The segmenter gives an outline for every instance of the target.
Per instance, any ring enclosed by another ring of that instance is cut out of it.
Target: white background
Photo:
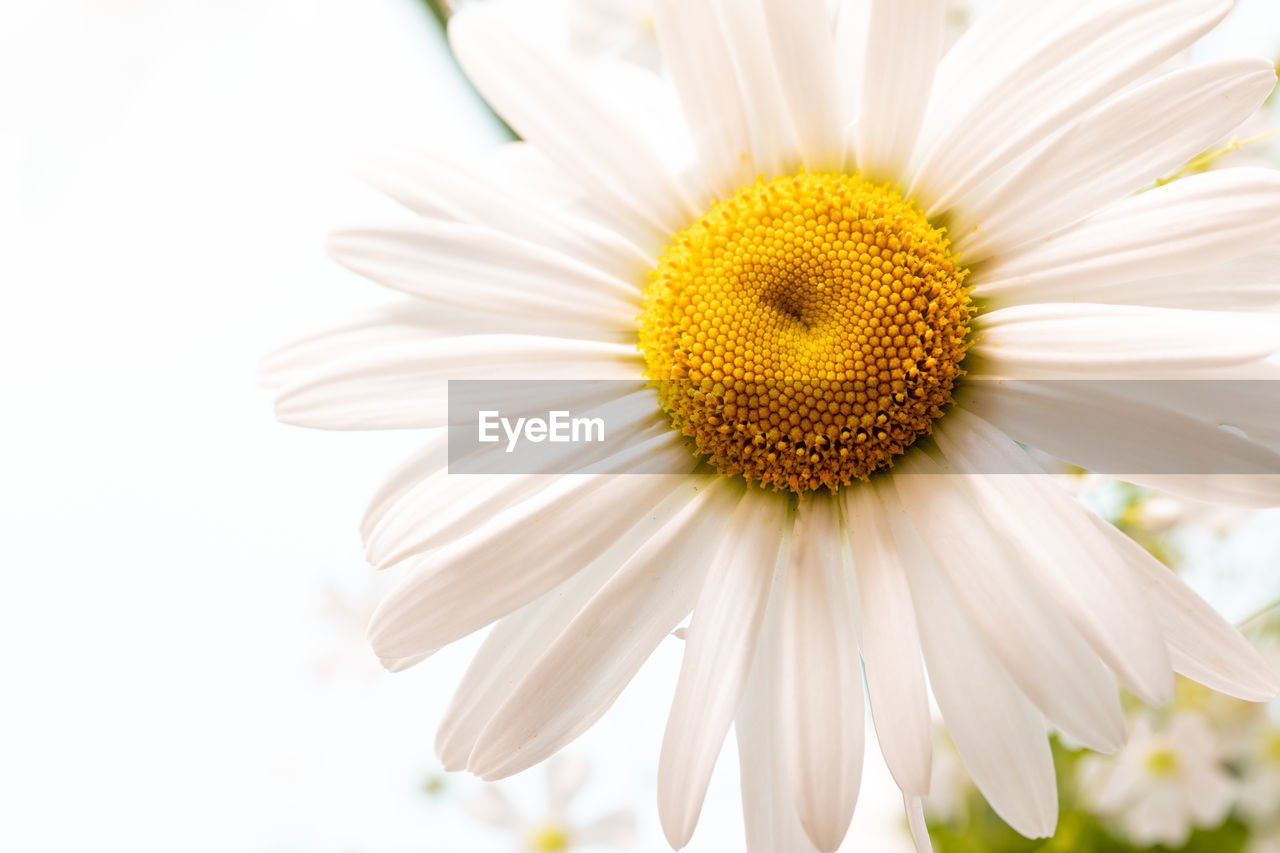
[[[335,225],[387,217],[391,209],[349,176],[361,155],[407,142],[449,149],[490,145],[502,137],[458,77],[424,8],[410,0],[1,0],[0,21],[0,616],[0,850],[153,853],[512,850],[512,840],[476,827],[457,805],[475,783],[451,778],[451,795],[432,801],[419,788],[430,773],[432,732],[475,642],[461,643],[406,675],[378,672],[363,645],[360,624],[383,584],[363,563],[355,528],[366,499],[384,472],[416,442],[411,434],[325,434],[277,425],[254,373],[263,352],[385,295],[325,259],[323,234]],[[570,749],[597,766],[582,815],[631,805],[642,821],[642,850],[663,850],[653,811],[653,774],[680,646],[671,640],[599,727]],[[850,846],[883,853],[901,850],[895,794],[873,760]],[[716,777],[693,851],[721,851],[740,846],[734,750],[729,747]],[[1251,0],[1204,52],[1280,53],[1276,0]],[[537,813],[541,782],[535,770],[511,786],[521,806]]]

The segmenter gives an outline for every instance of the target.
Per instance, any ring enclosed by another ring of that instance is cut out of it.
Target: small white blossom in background
[[[1137,717],[1127,747],[1115,757],[1089,757],[1082,762],[1083,795],[1097,813],[1117,821],[1132,842],[1141,846],[1160,844],[1174,848],[1184,845],[1195,828],[1216,828],[1228,817],[1237,796],[1236,783],[1226,771],[1218,740],[1208,719],[1196,713],[1178,712],[1160,726],[1150,713]]]
[[[319,601],[315,606],[315,618],[320,625],[316,635],[321,638],[313,644],[311,669],[317,681],[329,685],[357,685],[375,681],[382,676],[382,670],[375,657],[366,651],[364,639],[368,624],[377,603],[384,591],[384,585],[352,589],[332,582],[321,591]]]
[[[1280,724],[1273,720],[1264,718],[1261,725],[1252,731],[1234,764],[1241,776],[1238,811],[1253,824],[1267,824],[1275,820],[1280,830]]]
[[[1258,836],[1252,839],[1246,847],[1244,853],[1280,853],[1280,826],[1275,830],[1264,835]]]
[[[473,818],[509,833],[519,841],[515,849],[525,853],[557,853],[594,847],[625,849],[634,843],[636,831],[634,813],[629,810],[619,810],[585,823],[576,823],[569,814],[572,799],[581,791],[589,776],[590,768],[585,761],[559,756],[550,760],[546,766],[547,803],[544,815],[530,818],[518,812],[498,785],[488,784],[466,802],[467,810]]]

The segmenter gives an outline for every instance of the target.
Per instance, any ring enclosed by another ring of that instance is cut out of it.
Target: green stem
[[[458,0],[422,0],[436,20],[442,31],[447,32],[449,18],[455,9]],[[511,140],[520,140],[519,135],[493,109],[475,89],[468,79],[468,85],[477,97]],[[467,80],[464,72],[463,77]]]
[[[424,1],[441,27],[443,28],[447,27],[448,20],[450,13],[448,6],[447,0],[424,0]]]

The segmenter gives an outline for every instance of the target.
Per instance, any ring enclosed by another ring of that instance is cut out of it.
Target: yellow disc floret
[[[947,237],[893,187],[874,184],[852,174],[805,173],[747,185],[676,236],[660,260],[647,290],[638,334],[648,373],[674,426],[693,439],[699,452],[723,473],[777,489],[799,493],[866,480],[930,430],[949,402],[966,352],[971,312],[965,271],[950,253]]]

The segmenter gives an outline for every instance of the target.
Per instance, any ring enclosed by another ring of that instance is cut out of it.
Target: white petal
[[[882,753],[897,784],[908,796],[921,797],[928,793],[931,776],[932,752],[932,725],[913,604],[905,570],[887,524],[875,487],[869,484],[844,490],[846,515],[861,604],[863,663],[872,713]]]
[[[509,775],[539,762],[585,731],[607,710],[656,647],[692,611],[710,560],[720,542],[720,535],[741,493],[722,477],[703,487],[668,524],[644,542],[519,679],[480,735],[468,768],[487,779]]]
[[[963,37],[939,69],[939,79],[946,82],[935,91],[928,127],[934,132],[908,195],[923,201],[931,215],[940,214],[1007,165],[1053,135],[1095,105],[1189,45],[1217,24],[1233,6],[1229,0],[1049,0],[1030,13],[1017,3],[1007,3],[990,13],[991,23],[977,26]],[[959,108],[948,103],[957,88],[971,90],[958,96]],[[987,66],[975,72],[974,62]]]
[[[1280,476],[1263,472],[1275,472],[1280,461],[1275,452],[1216,425],[1140,400],[1128,400],[1118,394],[1125,387],[1143,388],[1167,383],[1133,382],[1009,381],[970,381],[962,391],[962,405],[1013,438],[1081,467],[1149,485],[1166,484],[1181,494],[1209,501],[1267,506],[1280,503]]]
[[[811,842],[821,851],[835,851],[844,839],[852,819],[860,785],[864,740],[864,701],[857,645],[856,614],[851,608],[849,585],[852,579],[841,524],[840,510],[835,498],[819,496],[800,502],[792,539],[783,606],[782,721],[787,764],[797,813]]]
[[[780,703],[782,686],[781,661],[782,584],[776,584],[760,632],[760,639],[744,694],[734,724],[739,756],[741,786],[747,853],[815,853],[815,849],[807,837],[794,809],[785,760]]]
[[[445,469],[447,465],[447,430],[435,430],[430,433],[428,442],[422,449],[406,459],[388,475],[369,502],[361,522],[361,538],[367,543],[369,536],[386,515],[408,495],[419,483]]]
[[[1047,478],[1037,464],[1013,440],[964,409],[955,409],[939,424],[933,436],[955,471],[966,475],[965,484],[978,500],[980,511],[1022,557],[1021,564],[1045,587],[1081,634],[1119,677],[1146,703],[1157,705],[1172,701],[1174,688],[1173,672],[1158,624],[1121,559],[1095,531],[1089,511]]]
[[[804,168],[810,171],[837,171],[843,168],[843,134],[846,123],[835,51],[834,34],[826,0],[790,0],[786,3],[765,1],[762,5],[782,98],[790,117]]]
[[[1265,59],[1236,59],[1181,70],[1126,92],[1100,106],[984,196],[960,205],[950,228],[958,236],[954,248],[969,265],[1064,228],[1168,174],[1221,139],[1255,113],[1275,86],[1275,67]]]
[[[924,549],[908,515],[886,488],[882,490],[886,497],[886,512],[909,579],[933,692],[956,747],[971,778],[997,813],[1018,832],[1030,838],[1048,837],[1054,833],[1058,807],[1053,762],[1041,715],[1024,697],[992,655],[963,612],[947,579]]]
[[[977,360],[971,373],[986,378],[1017,379],[1160,379],[1193,378],[1198,370],[1244,365],[1266,357],[1280,350],[1280,320],[1274,315],[1262,315],[1083,303],[1020,305],[983,314],[975,324],[976,342],[971,353]]]
[[[876,181],[903,182],[916,147],[942,49],[946,8],[946,0],[870,0],[864,71],[861,80],[860,111],[854,133],[856,163],[861,173]]]
[[[640,287],[656,259],[615,230],[546,197],[541,187],[523,182],[521,170],[508,166],[511,159],[487,150],[476,156],[401,153],[384,155],[363,168],[364,177],[395,200],[425,217],[481,226],[542,246]]]
[[[1124,557],[1152,607],[1164,633],[1174,667],[1176,671],[1212,689],[1247,701],[1264,702],[1275,698],[1280,691],[1280,677],[1250,643],[1171,571],[1127,536],[1099,518],[1096,525]]]
[[[405,341],[333,363],[310,373],[307,379],[283,389],[276,398],[276,415],[283,422],[325,429],[393,429],[441,426],[447,422],[447,380],[473,379],[550,380],[640,380],[643,366],[633,345],[516,335],[476,335],[445,339]],[[608,397],[618,396],[618,386],[606,384],[599,388]]]
[[[568,326],[603,327],[610,330],[632,328],[641,303],[636,286],[558,252],[484,226],[425,219],[408,225],[353,229],[332,233],[328,247],[334,258],[347,267],[382,284],[435,304],[455,309],[521,317]]]
[[[751,144],[747,118],[724,33],[717,16],[714,0],[656,0],[653,9],[655,27],[663,55],[679,94],[686,119],[692,130],[701,170],[710,189],[717,198],[725,198],[754,178],[750,152]]]
[[[378,656],[396,658],[426,653],[463,637],[551,590],[606,551],[615,538],[641,522],[652,523],[662,500],[684,481],[680,476],[600,476],[563,478],[531,500],[505,511],[466,537],[422,557],[374,613],[368,635]],[[638,465],[654,454],[669,454],[674,467],[683,455],[690,472],[694,461],[677,439],[664,446],[643,445],[635,451]]]
[[[1171,272],[1131,281],[1115,282],[1105,291],[1091,290],[1088,297],[1096,302],[1119,303],[1205,310],[1250,311],[1262,310],[1271,311],[1280,310],[1280,244],[1273,244],[1236,257],[1220,261],[1208,267]]]
[[[780,565],[778,555],[788,503],[777,495],[750,490],[731,519],[726,540],[713,560],[688,631],[684,659],[660,755],[658,782],[659,812],[666,837],[675,849],[685,847],[692,835],[722,741],[737,710],[756,649],[760,625]]]
[[[547,447],[547,451],[539,456],[540,469],[520,474],[509,474],[511,462],[501,442],[457,462],[469,472],[489,470],[491,474],[470,473],[457,477],[444,468],[414,484],[365,536],[366,559],[377,568],[385,568],[407,558],[448,543],[476,529],[501,512],[552,485],[556,475],[583,473],[605,473],[614,458],[626,454],[628,449],[670,431],[670,425],[658,407],[651,388],[585,410],[583,417],[602,417],[609,426],[609,442],[587,444],[571,443]]]
[[[309,375],[335,361],[363,353],[374,347],[399,345],[404,342],[440,337],[445,333],[437,320],[438,308],[416,301],[404,300],[392,305],[384,306],[346,321],[338,326],[311,333],[276,350],[264,357],[259,368],[259,380],[266,387],[275,389],[305,380]]]
[[[459,61],[482,94],[522,137],[534,144],[570,174],[578,175],[611,205],[627,211],[649,228],[654,242],[659,244],[701,213],[696,204],[686,197],[678,182],[611,97],[595,89],[584,68],[576,66],[566,58],[554,56],[510,26],[501,13],[482,5],[465,7],[452,17],[449,29],[450,40]]]
[[[620,538],[619,543],[587,567],[550,592],[500,620],[484,640],[457,688],[436,733],[435,750],[446,770],[459,771],[464,769],[482,730],[508,696],[512,688],[559,635],[571,619],[602,586],[631,549],[643,543],[648,530],[634,529]]]
[[[905,810],[907,814],[908,824],[917,853],[932,853],[933,849],[923,810],[923,803],[920,797],[904,797]]]
[[[1116,301],[1107,295],[1124,282],[1202,270],[1272,244],[1280,227],[1280,175],[1272,169],[1234,168],[1190,176],[1125,200],[1091,217],[1069,231],[1029,244],[973,271],[974,296],[1008,303],[1023,302]]]
[[[894,467],[893,481],[903,508],[914,520],[923,540],[955,590],[955,594],[993,655],[1002,663],[1014,683],[1060,728],[1078,742],[1104,752],[1120,748],[1125,738],[1124,720],[1115,683],[1099,659],[1043,588],[1009,557],[1007,546],[996,537],[955,476],[949,475],[920,452]]]
[[[1259,366],[1266,369],[1258,375],[1238,379],[1223,377],[1187,381],[1110,383],[1106,385],[1127,397],[1166,409],[1171,409],[1213,424],[1229,426],[1251,439],[1275,449],[1280,443],[1280,364],[1267,362]]]
[[[767,0],[715,0],[719,19],[734,66],[746,111],[751,143],[753,174],[762,175],[767,179],[799,171],[802,164],[800,148],[779,81],[781,77],[773,54],[762,5]]]

